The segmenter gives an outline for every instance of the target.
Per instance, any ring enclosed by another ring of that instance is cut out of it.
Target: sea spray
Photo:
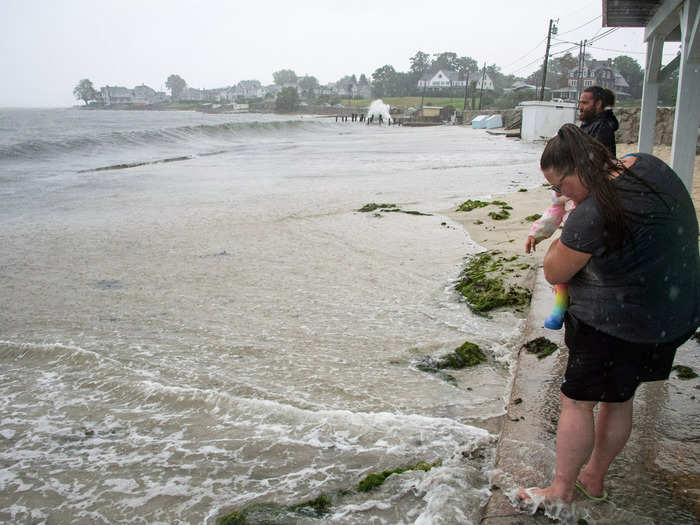
[[[384,103],[381,99],[377,99],[371,103],[367,112],[367,117],[368,119],[372,117],[379,123],[379,116],[388,126],[392,121],[389,110],[390,106]]]

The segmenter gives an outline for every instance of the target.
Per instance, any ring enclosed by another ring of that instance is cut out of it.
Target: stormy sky
[[[192,88],[224,87],[246,79],[258,79],[264,84],[272,83],[272,73],[280,69],[293,69],[299,75],[312,74],[322,83],[334,82],[346,74],[367,74],[388,63],[400,72],[409,70],[409,58],[420,50],[429,54],[450,51],[501,66],[503,72],[526,76],[537,69],[542,61],[549,18],[559,19],[559,34],[553,41],[552,54],[572,47],[571,43],[603,33],[600,0],[573,2],[541,0],[446,0],[434,3],[410,0],[300,1],[211,0],[207,2],[175,0],[120,0],[114,3],[80,0],[0,0],[0,106],[69,106],[77,103],[71,91],[81,78],[89,78],[96,88],[106,85],[134,86],[143,83],[160,90],[169,74],[180,74]],[[600,59],[628,53],[644,67],[643,29],[621,28],[595,43],[590,53]],[[666,44],[664,62],[671,60],[678,48],[678,44]]]

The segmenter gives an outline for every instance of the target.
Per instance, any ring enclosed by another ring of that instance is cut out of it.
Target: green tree
[[[96,92],[91,81],[87,78],[81,80],[76,86],[73,91],[74,96],[79,100],[83,100],[86,105],[87,105],[89,101],[96,99]]]
[[[410,58],[410,72],[416,75],[418,79],[426,72],[430,70],[432,61],[430,55],[419,50],[414,56]]]
[[[275,105],[277,111],[284,112],[293,112],[298,107],[299,101],[299,96],[296,88],[292,87],[287,87],[282,89],[277,96]]]
[[[359,84],[363,85],[368,84],[368,81],[366,76],[363,72],[360,76],[359,80]]]
[[[679,69],[677,68],[659,85],[659,105],[671,106],[675,106],[677,97],[679,73]]]
[[[292,83],[291,84],[298,82],[298,78],[296,74],[293,70],[289,69],[283,69],[273,73],[274,84],[281,85]]]
[[[613,65],[621,74],[629,84],[631,97],[637,99],[641,98],[643,85],[644,72],[636,59],[625,55],[619,55],[613,61]]]
[[[384,65],[376,70],[372,75],[373,81],[373,92],[376,97],[380,97],[391,96],[396,91],[397,77],[397,73],[392,65]]]
[[[454,63],[457,69],[456,70],[466,77],[466,73],[469,72],[473,73],[479,69],[477,61],[473,57],[463,56],[455,59]]]
[[[568,78],[569,72],[578,66],[578,58],[573,56],[569,51],[563,55],[550,58],[548,62],[547,77],[546,88],[554,89],[568,86]],[[541,88],[542,80],[543,68],[541,64],[536,71],[526,78],[526,82],[537,86]],[[590,55],[586,54],[586,61],[590,60]]]
[[[183,78],[176,74],[172,74],[167,78],[165,86],[171,91],[171,98],[174,100],[178,100],[187,85]]]
[[[430,67],[431,72],[436,72],[441,69],[448,70],[457,71],[459,66],[457,54],[453,52],[441,52],[437,57],[432,63],[431,68]]]
[[[313,96],[315,90],[318,88],[319,84],[318,80],[313,76],[306,75],[298,80],[298,86],[302,89],[302,93],[304,97],[308,98]]]

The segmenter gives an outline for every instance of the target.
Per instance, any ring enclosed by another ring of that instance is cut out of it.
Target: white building
[[[465,87],[467,80],[466,78],[460,79],[457,72],[449,70],[438,70],[437,72],[424,74],[418,82],[418,88],[436,90],[457,87]],[[468,77],[470,85],[476,80],[476,89],[482,90],[482,83],[484,90],[493,90],[494,86],[492,80],[488,74],[484,72],[472,72]]]

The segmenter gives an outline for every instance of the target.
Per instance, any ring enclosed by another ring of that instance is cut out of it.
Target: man
[[[587,134],[595,138],[609,149],[614,156],[616,156],[615,132],[619,127],[619,123],[611,109],[605,109],[614,105],[615,99],[613,92],[599,86],[589,86],[582,93],[578,104],[579,118],[581,121],[581,129]]]

